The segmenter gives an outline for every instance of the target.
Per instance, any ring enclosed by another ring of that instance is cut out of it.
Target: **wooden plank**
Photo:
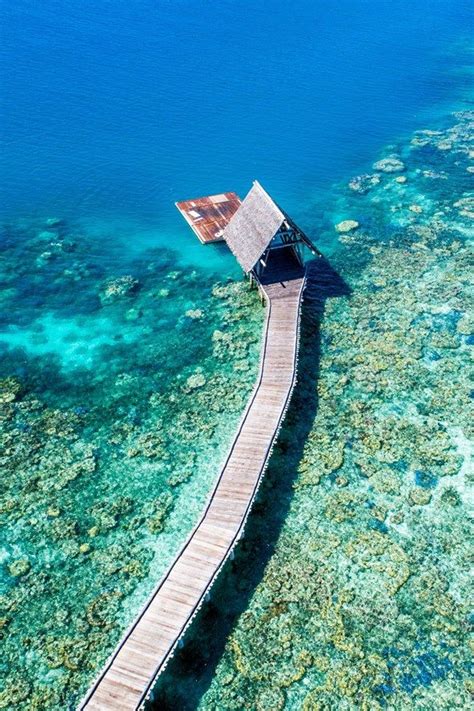
[[[241,200],[235,193],[227,192],[227,193],[188,200],[175,203],[179,211],[203,244],[219,241],[223,239],[222,234],[224,229],[241,204]]]

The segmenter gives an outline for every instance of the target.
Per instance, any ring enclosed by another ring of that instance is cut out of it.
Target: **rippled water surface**
[[[193,526],[216,475],[257,373],[263,310],[224,246],[201,247],[173,207],[174,200],[230,189],[244,193],[257,177],[327,253],[334,271],[329,282],[314,272],[305,306],[300,384],[237,565],[225,574],[204,624],[198,621],[183,652],[157,690],[160,708],[252,709],[461,708],[467,704],[466,668],[469,417],[468,357],[473,341],[466,291],[472,215],[472,74],[466,30],[472,20],[469,2],[372,3],[344,0],[325,4],[164,2],[34,3],[22,0],[2,6],[2,218],[0,269],[1,444],[0,513],[0,708],[72,709]]]

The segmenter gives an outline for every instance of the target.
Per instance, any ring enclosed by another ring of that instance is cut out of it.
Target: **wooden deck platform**
[[[286,410],[296,378],[300,309],[305,276],[284,282],[268,284],[262,288],[267,299],[267,317],[264,331],[260,369],[255,388],[244,413],[228,455],[200,520],[163,578],[101,672],[80,707],[89,711],[129,711],[139,708],[146,699],[156,678],[162,671],[187,627],[203,602],[216,577],[241,535]]]
[[[221,194],[198,198],[192,200],[180,201],[175,204],[181,214],[203,244],[215,242],[223,241],[223,231],[241,204],[240,197],[233,192],[228,192]]]

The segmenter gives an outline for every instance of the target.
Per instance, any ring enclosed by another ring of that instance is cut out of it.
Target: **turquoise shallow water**
[[[326,299],[323,319],[308,312],[303,369],[307,374],[269,477],[269,503],[255,510],[255,541],[247,546],[225,605],[243,613],[210,680],[235,618],[209,617],[217,648],[198,624],[189,643],[194,664],[182,658],[158,691],[163,704],[209,708],[354,708],[455,706],[465,700],[465,523],[468,440],[466,365],[472,338],[463,289],[467,272],[465,245],[471,217],[468,119],[448,116],[468,103],[472,77],[466,33],[471,8],[464,2],[416,3],[403,13],[391,3],[335,2],[322,9],[302,2],[296,14],[284,3],[268,6],[194,3],[83,3],[80,8],[59,0],[40,8],[26,1],[4,5],[2,152],[2,194],[0,348],[1,361],[0,602],[0,708],[72,708],[192,527],[209,491],[256,375],[263,312],[254,292],[248,292],[232,257],[222,245],[204,249],[176,214],[173,200],[226,188],[244,192],[256,176],[315,238],[352,291],[352,298]],[[405,165],[392,173],[371,164],[394,153]],[[338,236],[333,225],[350,218],[361,227]],[[411,137],[416,127],[443,131]],[[210,650],[203,677],[201,649]],[[379,633],[381,610],[390,611]],[[257,541],[271,541],[263,552]]]
[[[217,282],[218,275],[184,270],[174,254],[148,253],[142,259],[120,260],[121,276],[109,272],[113,240],[103,243],[106,265],[97,250],[91,259],[94,240],[66,225],[37,223],[6,228],[3,235],[3,322],[0,338],[2,353],[2,577],[2,670],[8,687],[0,699],[6,709],[28,697],[33,708],[56,707],[71,700],[74,688],[83,688],[163,572],[194,523],[206,497],[255,378],[262,313],[256,294],[247,290],[242,282]]]
[[[213,592],[212,602],[189,634],[183,650],[157,687],[154,708],[249,709],[468,709],[473,688],[469,677],[471,605],[468,557],[472,538],[472,287],[470,276],[473,231],[472,155],[474,116],[472,111],[445,118],[382,151],[369,174],[358,175],[339,187],[335,200],[350,225],[341,224],[339,242],[331,261],[339,276],[329,289],[317,270],[306,290],[298,388],[239,556]]]

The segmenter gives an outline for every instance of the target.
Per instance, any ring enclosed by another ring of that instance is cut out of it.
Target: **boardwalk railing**
[[[173,562],[120,642],[79,708],[89,711],[131,711],[138,708],[145,702],[156,679],[166,666],[180,640],[208,594],[219,573],[241,536],[289,403],[296,380],[300,319],[300,308],[305,281],[303,277],[262,287],[267,303],[267,311],[259,373],[257,381],[220,474],[200,519]]]

